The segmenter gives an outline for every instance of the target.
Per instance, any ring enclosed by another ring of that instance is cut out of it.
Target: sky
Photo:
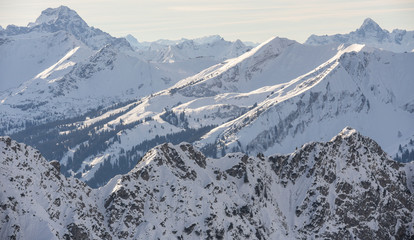
[[[109,33],[114,36],[119,37],[131,34],[141,41],[154,41],[160,39],[169,39],[194,38],[218,34],[227,40],[235,40],[250,41],[259,43],[275,36],[286,37],[303,43],[312,34],[322,35],[326,34],[347,33],[356,29],[360,26],[365,18],[369,17],[378,23],[381,27],[390,31],[396,28],[410,30],[414,30],[414,0],[310,0],[306,1],[290,0],[155,0],[148,1],[134,0],[40,0],[0,0],[0,25],[4,28],[10,24],[25,26],[30,22],[34,22],[43,10],[49,7],[68,6],[74,10],[90,25]]]

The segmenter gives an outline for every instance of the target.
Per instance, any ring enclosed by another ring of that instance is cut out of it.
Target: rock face
[[[60,174],[58,162],[47,162],[38,151],[26,145],[17,143],[8,137],[0,137],[0,235],[0,239],[110,239],[110,233],[106,230],[103,212],[99,210],[94,192],[84,183],[75,178],[66,178]]]
[[[302,239],[312,238],[319,239],[409,239],[413,237],[412,223],[414,206],[412,169],[414,164],[404,164],[395,162],[372,140],[363,136],[351,128],[346,128],[329,142],[306,144],[292,154],[267,157],[260,155],[252,157],[239,153],[228,154],[220,159],[207,158],[190,144],[184,143],[178,145],[164,144],[151,149],[129,174],[115,177],[104,187],[92,190],[72,178],[67,179],[57,173],[57,163],[48,164],[31,148],[17,143],[8,138],[1,138],[1,187],[2,191],[0,212],[2,221],[0,232],[2,239],[13,236],[22,239],[27,238],[29,217],[37,220],[38,228],[49,228],[50,234],[45,238],[62,238],[85,239],[91,238],[135,239]],[[24,186],[29,180],[42,183]],[[40,203],[39,196],[49,196]],[[61,213],[56,217],[57,209]]]

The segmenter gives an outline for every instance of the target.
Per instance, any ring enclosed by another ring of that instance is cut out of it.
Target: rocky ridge
[[[240,153],[231,153],[220,159],[207,158],[190,144],[184,143],[175,146],[170,144],[159,145],[148,152],[132,171],[126,174],[117,176],[101,189],[91,189],[75,179],[62,177],[57,170],[59,166],[56,162],[48,163],[33,149],[5,137],[1,138],[1,217],[0,237],[5,238],[13,236],[24,240],[30,231],[26,224],[36,222],[38,229],[49,228],[47,238],[54,239],[76,238],[139,239],[157,238],[202,239],[269,239],[282,238],[287,239],[326,238],[387,239],[410,239],[413,235],[412,223],[414,206],[413,187],[413,163],[404,164],[393,161],[380,147],[377,143],[350,128],[346,128],[329,142],[315,142],[306,144],[291,154],[266,157],[260,154],[253,158]]]

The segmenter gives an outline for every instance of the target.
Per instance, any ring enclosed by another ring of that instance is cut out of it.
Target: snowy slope
[[[115,143],[106,150],[96,156],[92,155],[85,160],[85,166],[97,167],[103,156],[111,156],[113,164],[121,149],[132,150],[136,145],[159,136],[186,131],[186,128],[198,129],[212,125],[216,127],[202,137],[195,144],[206,153],[213,156],[222,156],[227,152],[241,151],[253,154],[261,152],[270,155],[277,152],[288,153],[303,144],[316,139],[326,141],[344,126],[355,125],[364,133],[382,144],[388,153],[395,155],[399,144],[407,143],[414,132],[412,123],[413,114],[406,106],[412,102],[411,89],[414,89],[412,78],[414,74],[411,66],[414,61],[414,55],[410,53],[397,54],[380,50],[365,49],[363,45],[340,46],[335,48],[324,46],[316,47],[302,45],[295,43],[283,49],[281,54],[275,54],[271,51],[281,51],[276,47],[287,40],[275,39],[244,55],[213,67],[194,76],[181,81],[171,88],[144,99],[134,108],[117,118],[107,122],[103,129],[112,129],[121,122],[128,124],[152,117],[152,122],[144,122],[122,132],[119,136],[121,143]],[[297,65],[289,66],[289,60],[301,58],[305,61],[320,65],[316,67],[309,63],[308,68],[315,68],[306,73],[296,72],[297,76],[293,75],[292,69],[300,69]],[[313,62],[306,58],[315,59],[313,52],[325,50],[325,58]],[[90,180],[94,171],[87,171],[82,174],[85,180]],[[176,117],[164,118],[168,111],[172,111]],[[94,121],[102,120],[106,117],[98,117]],[[145,150],[136,152],[142,156]],[[83,122],[82,126],[87,126],[88,122]],[[306,52],[310,55],[300,55]]]
[[[410,53],[397,54],[376,50],[372,51],[358,50],[362,47],[356,45],[346,49],[340,54],[308,73],[287,83],[283,88],[279,88],[264,101],[244,115],[213,130],[202,142],[209,143],[213,140],[218,145],[230,151],[239,150],[253,153],[262,152],[269,154],[276,152],[288,152],[302,144],[316,139],[326,140],[345,125],[353,125],[358,127],[360,131],[376,140],[390,153],[395,154],[399,143],[408,141],[414,130],[412,123],[414,116],[406,106],[411,104],[414,72],[410,66],[414,63],[414,55]],[[354,50],[360,52],[348,52]]]
[[[215,36],[212,38],[205,38],[190,40],[184,40],[174,44],[162,43],[157,42],[151,43],[148,48],[139,47],[136,42],[135,45],[137,51],[142,58],[148,61],[155,62],[166,62],[170,63],[188,61],[192,59],[193,61],[206,60],[214,61],[216,63],[227,59],[236,57],[250,50],[251,47],[246,46],[239,40],[232,42],[225,40],[219,36]]]
[[[92,155],[84,160],[85,165],[77,171],[82,172],[83,180],[90,180],[101,163],[110,156],[113,164],[118,160],[121,149],[130,150],[138,144],[169,134],[177,134],[190,128],[195,129],[201,129],[212,125],[219,126],[244,114],[256,104],[266,100],[267,96],[276,90],[284,87],[283,82],[292,77],[296,77],[303,73],[312,69],[338,53],[337,46],[321,47],[305,46],[290,40],[275,38],[267,44],[257,48],[235,59],[229,60],[204,71],[197,75],[181,81],[170,89],[157,93],[137,101],[138,105],[122,115],[114,119],[107,120],[108,114],[78,123],[83,127],[89,126],[95,122],[104,121],[104,127],[98,132],[115,130],[121,121],[123,125],[133,124],[132,128],[123,130],[119,135],[120,143],[114,142],[108,149],[97,155]],[[216,83],[217,79],[225,84],[230,83],[233,87],[222,87],[212,94],[213,87],[208,87],[208,91],[203,85],[210,82]],[[170,109],[176,115],[185,115],[181,122],[174,123],[164,117]],[[235,70],[240,72],[240,76],[249,76],[253,79],[245,78],[235,78],[228,73]],[[199,95],[186,94],[190,89],[196,89],[203,97]],[[148,149],[143,148],[137,153],[142,156]],[[241,87],[247,92],[242,92],[235,87]],[[280,56],[271,51],[281,51]],[[295,63],[305,63],[299,68]],[[91,171],[82,171],[86,168],[92,167]],[[144,120],[150,116],[152,122]],[[284,46],[285,48],[274,48],[274,46]],[[315,53],[320,53],[319,57],[315,57]],[[293,44],[288,47],[286,43]],[[234,93],[230,90],[236,89]]]
[[[337,53],[338,49],[338,45],[333,45],[317,47],[313,47],[302,45],[292,40],[276,37],[270,39],[242,56],[235,58],[214,66],[186,79],[182,80],[173,87],[172,91],[177,91],[186,96],[193,96],[202,97],[228,92],[245,92],[252,91],[267,86],[271,86],[285,82],[306,73],[329,59]]]
[[[263,153],[267,155],[290,152],[309,141],[320,140],[326,141],[345,126],[352,125],[381,144],[392,157],[397,153],[399,145],[406,146],[414,135],[413,117],[414,101],[412,94],[414,53],[394,53],[359,44],[344,44],[335,42],[316,46],[276,37],[249,51],[240,41],[228,42],[217,36],[191,40],[170,41],[158,41],[143,49],[132,49],[122,40],[116,39],[88,25],[72,10],[62,7],[45,10],[36,22],[24,28],[10,26],[0,34],[14,40],[3,44],[10,55],[13,48],[28,44],[34,35],[36,44],[48,44],[55,40],[62,40],[61,49],[56,46],[49,62],[34,64],[47,47],[26,46],[36,57],[24,64],[33,64],[32,77],[17,87],[0,94],[0,132],[14,135],[18,140],[36,146],[50,160],[60,160],[64,174],[75,175],[94,187],[101,186],[117,173],[126,173],[151,148],[164,142],[179,143],[183,141],[193,143],[209,156],[221,157],[227,153],[240,151],[252,154]],[[381,28],[368,19],[363,27],[367,39]],[[25,56],[18,54],[14,62]],[[243,54],[227,60],[222,58]]]
[[[167,46],[171,46],[178,45],[184,42],[192,41],[196,45],[210,45],[215,43],[216,42],[221,41],[224,39],[219,35],[214,35],[208,36],[192,39],[188,39],[184,38],[177,40],[172,40],[162,39],[152,42],[139,42],[135,37],[130,34],[129,34],[125,37],[127,40],[135,49],[140,50],[148,49],[152,46],[160,46],[158,47]],[[245,46],[254,47],[258,46],[259,44],[258,43],[250,42],[242,42]]]
[[[72,35],[62,31],[52,33],[45,33],[33,32],[12,36],[1,37],[0,52],[1,56],[0,61],[0,91],[11,90],[9,89],[17,87],[24,82],[34,77],[41,72],[55,64],[70,51],[76,47],[80,47],[91,54],[92,51],[86,46]]]
[[[88,50],[79,46],[72,49],[56,63],[38,74],[34,78],[23,83],[17,88],[4,92],[1,96],[0,110],[2,108],[1,121],[6,124],[19,125],[24,121],[49,121],[60,118],[76,117],[88,110],[146,96],[169,87],[181,79],[194,74],[206,67],[218,62],[200,59],[196,61],[189,60],[185,61],[168,63],[152,63],[145,61],[135,52],[120,52],[110,44],[83,59],[82,58]]]
[[[227,153],[240,151],[254,155],[260,152],[269,155],[276,153],[287,153],[308,142],[316,140],[326,141],[345,126],[350,125],[358,127],[361,132],[379,142],[389,154],[395,156],[400,145],[405,145],[414,134],[412,104],[412,95],[414,70],[411,66],[414,61],[414,53],[393,53],[365,47],[357,44],[346,46],[337,44],[318,46],[303,45],[288,39],[274,38],[237,58],[231,59],[207,69],[191,77],[182,80],[170,88],[144,97],[127,105],[103,111],[93,116],[62,124],[56,128],[47,126],[48,131],[21,133],[19,139],[38,146],[49,159],[58,159],[65,167],[64,174],[74,174],[95,187],[103,184],[117,173],[125,173],[149,149],[164,142],[178,143],[185,141],[193,143],[207,155],[219,157]],[[57,154],[48,144],[63,146]],[[83,82],[95,81],[91,78]],[[42,139],[52,139],[50,143]],[[109,168],[118,169],[111,172]]]
[[[143,48],[145,47],[140,43],[138,41],[133,35],[129,34],[125,37],[125,38],[129,43],[133,49],[137,50]]]
[[[0,59],[0,79],[1,83],[0,96],[1,124],[8,127],[2,129],[11,132],[21,128],[26,122],[39,123],[49,122],[58,119],[76,117],[90,110],[109,106],[113,104],[139,98],[167,88],[184,78],[195,74],[230,57],[235,57],[251,49],[245,46],[239,41],[232,43],[225,40],[218,36],[193,40],[187,40],[182,43],[172,46],[162,45],[159,49],[153,50],[134,51],[125,38],[115,38],[98,29],[88,26],[76,12],[66,7],[62,6],[57,8],[44,10],[35,23],[31,23],[26,27],[9,26],[4,30],[0,31],[0,52],[4,57]]]
[[[65,6],[61,6],[57,8],[49,8],[43,11],[34,23],[29,23],[27,28],[22,27],[18,28],[20,31],[14,31],[14,28],[8,26],[5,31],[6,35],[15,35],[21,32],[31,32],[35,31],[40,32],[50,32],[65,31],[71,34],[95,50],[97,50],[108,44],[116,45],[122,48],[128,49],[130,46],[125,38],[115,38],[97,28],[91,27],[73,10]]]
[[[93,50],[98,50],[108,44],[111,44],[120,49],[130,49],[129,43],[124,38],[115,38],[104,32],[98,29],[91,27],[74,11],[64,6],[56,8],[51,8],[44,10],[34,23],[30,23],[27,27],[21,27],[10,25],[5,29],[0,31],[0,52],[2,57],[0,60],[0,92],[13,87],[17,87],[22,83],[34,77],[39,73],[53,65],[63,57],[71,50],[79,46]]]
[[[359,28],[354,31],[347,34],[338,34],[330,36],[326,35],[322,36],[312,35],[306,40],[305,44],[316,45],[322,45],[335,43],[354,44],[352,43],[364,44],[373,47],[391,51],[396,52],[412,52],[414,49],[414,31],[410,31],[395,29],[391,32],[388,31],[381,28],[376,22],[369,18],[364,20],[364,21],[360,28]]]
[[[5,109],[1,120],[15,123],[22,119],[30,120],[39,119],[53,120],[52,113],[58,118],[63,116],[72,117],[91,109],[145,96],[168,87],[175,81],[183,77],[195,73],[184,71],[179,72],[173,67],[181,68],[171,65],[167,66],[148,63],[135,56],[133,52],[129,53],[119,52],[109,44],[78,63],[75,59],[84,54],[78,46],[74,48],[54,65],[39,74],[34,78],[24,83],[17,88],[2,95],[2,100],[0,108]]]
[[[3,204],[0,213],[3,217],[0,232],[2,238],[13,236],[23,239],[38,230],[45,234],[37,236],[53,239],[64,239],[66,234],[73,238],[92,239],[96,238],[137,239],[168,238],[195,239],[205,238],[232,239],[300,239],[304,238],[321,239],[342,239],[346,238],[367,239],[408,239],[413,236],[412,224],[414,203],[412,192],[413,174],[413,165],[394,162],[374,141],[347,127],[327,143],[310,143],[288,155],[262,156],[252,157],[239,153],[229,154],[220,159],[207,158],[190,144],[184,143],[179,145],[163,144],[149,151],[138,165],[127,174],[118,176],[102,188],[91,190],[79,181],[66,178],[56,172],[56,162],[49,166],[32,148],[17,143],[6,137],[1,139],[1,178],[0,185],[5,194],[0,195]],[[27,223],[36,223],[36,229],[28,228]],[[40,186],[33,184],[34,180],[41,181]]]

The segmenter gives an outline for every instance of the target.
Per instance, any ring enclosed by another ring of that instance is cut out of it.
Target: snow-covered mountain
[[[240,40],[233,42],[227,41],[219,36],[212,36],[191,40],[183,39],[176,42],[157,41],[150,44],[146,47],[144,47],[130,37],[129,36],[130,41],[136,49],[142,59],[152,62],[166,63],[167,62],[172,63],[176,62],[197,61],[203,60],[218,63],[227,59],[239,56],[253,48],[243,44]]]
[[[43,11],[34,23],[29,23],[27,27],[23,27],[7,26],[7,27],[4,33],[7,36],[20,35],[27,32],[55,32],[64,31],[72,34],[75,38],[80,40],[93,49],[98,50],[108,44],[117,45],[128,48],[130,47],[125,38],[115,38],[97,28],[91,27],[73,10],[65,6],[61,6],[57,8],[49,8]]]
[[[413,53],[393,53],[384,51],[365,49],[362,45],[340,46],[307,46],[285,39],[275,38],[244,55],[207,69],[199,74],[181,81],[169,89],[140,100],[137,105],[122,113],[116,119],[107,117],[120,111],[113,111],[89,120],[79,122],[79,126],[70,131],[83,127],[92,127],[95,122],[101,122],[103,129],[95,131],[98,135],[104,131],[117,131],[117,127],[129,125],[134,127],[125,128],[116,136],[119,141],[113,141],[108,148],[97,155],[90,155],[76,172],[81,173],[85,180],[90,181],[94,176],[97,167],[110,157],[113,165],[118,161],[120,153],[124,150],[141,157],[147,149],[141,145],[152,141],[153,146],[163,140],[157,139],[162,136],[171,141],[177,141],[173,136],[191,130],[200,130],[193,141],[204,152],[212,156],[223,156],[227,152],[241,151],[252,154],[263,153],[270,155],[278,152],[287,153],[305,143],[316,139],[326,141],[346,124],[356,125],[363,133],[375,139],[391,154],[396,154],[399,144],[406,144],[414,133],[413,112],[409,110],[413,100],[410,91],[414,88],[412,78],[414,71],[411,66],[414,61]],[[90,171],[83,170],[93,167]],[[319,52],[316,58],[314,52]]]
[[[412,105],[412,90],[414,86],[412,79],[414,72],[410,66],[414,63],[414,54],[403,53],[399,54],[369,49],[365,50],[362,45],[353,45],[338,51],[337,55],[313,70],[299,77],[275,87],[269,95],[253,109],[241,116],[212,130],[201,142],[205,145],[212,143],[223,148],[240,150],[246,152],[271,154],[275,152],[291,152],[297,143],[304,143],[316,139],[325,140],[344,125],[349,124],[357,126],[361,132],[371,137],[377,141],[389,152],[395,153],[398,142],[407,142],[414,132],[412,121],[414,117],[408,106]],[[197,88],[206,86],[213,90],[215,86],[202,82],[197,84]],[[198,92],[198,90],[193,90],[194,86],[190,86],[191,92]],[[188,87],[180,91],[187,93]]]
[[[165,47],[177,45],[190,41],[194,42],[194,44],[199,45],[210,45],[215,43],[216,42],[221,41],[224,39],[219,35],[213,35],[199,38],[191,39],[182,38],[178,40],[173,40],[163,39],[157,40],[153,42],[139,42],[133,35],[129,34],[125,37],[127,40],[131,45],[133,47],[138,50],[148,49],[152,46],[150,45],[157,46],[165,46]],[[243,41],[242,43],[247,46],[250,47],[255,47],[259,45],[258,43],[252,42],[245,42]]]
[[[11,134],[18,140],[37,147],[47,159],[61,161],[63,174],[76,176],[94,187],[102,186],[115,175],[128,172],[150,148],[165,142],[177,144],[183,141],[194,143],[205,155],[219,157],[231,152],[271,155],[277,153],[288,153],[310,141],[326,141],[346,125],[356,126],[364,134],[379,142],[389,154],[401,157],[414,135],[414,100],[412,96],[414,69],[414,53],[395,53],[364,45],[333,42],[321,45],[301,44],[292,40],[275,37],[251,50],[240,41],[228,42],[218,36],[189,40],[155,42],[143,48],[131,48],[127,40],[113,38],[108,34],[89,26],[72,10],[62,7],[45,10],[36,22],[24,28],[10,26],[0,32],[2,43],[0,50],[11,56],[7,74],[14,81],[14,75],[25,79],[20,86],[0,93],[0,133]],[[371,39],[381,28],[368,19],[363,25],[366,35],[358,34],[359,38]],[[21,73],[13,65],[25,58],[23,67],[32,66]]]
[[[197,239],[201,238],[236,239],[299,239],[303,238],[334,239],[354,238],[359,239],[408,239],[413,237],[412,223],[414,203],[413,190],[413,175],[414,167],[412,163],[404,164],[395,162],[372,140],[350,128],[346,128],[328,142],[310,143],[290,154],[252,157],[239,153],[229,154],[220,159],[207,158],[190,144],[184,143],[179,145],[163,144],[149,151],[138,165],[127,174],[118,176],[102,188],[91,189],[78,180],[60,175],[58,162],[47,163],[36,150],[5,137],[0,138],[0,156],[1,216],[0,235],[2,239],[10,238],[23,239],[34,237],[53,239],[137,239],[164,238]]]
[[[132,47],[137,50],[142,48],[144,47],[133,35],[129,34],[126,37],[125,35],[125,39],[130,43],[131,47]]]
[[[179,64],[154,64],[141,60],[135,52],[120,52],[111,45],[107,45],[98,51],[94,52],[84,60],[76,61],[89,51],[78,46],[73,49],[53,65],[41,72],[35,77],[23,83],[18,87],[1,95],[0,109],[2,109],[1,118],[2,122],[15,126],[21,124],[23,120],[28,121],[48,121],[65,117],[75,117],[84,113],[88,110],[112,105],[116,103],[138,98],[161,90],[170,86],[179,79],[195,73],[191,67],[182,69]],[[205,67],[193,65],[194,69]]]
[[[260,152],[269,155],[277,153],[288,153],[310,141],[326,141],[346,125],[354,125],[364,134],[379,142],[389,154],[395,156],[400,146],[408,143],[414,134],[412,96],[414,70],[411,66],[414,62],[414,53],[394,53],[366,47],[356,44],[350,45],[336,44],[312,46],[281,38],[274,38],[239,57],[225,61],[180,81],[172,87],[133,101],[110,108],[105,108],[77,118],[31,127],[13,136],[20,141],[32,144],[40,149],[48,159],[58,159],[62,165],[63,172],[68,175],[75,175],[94,187],[101,186],[117,173],[126,173],[151,148],[164,142],[179,143],[183,141],[193,143],[208,156],[220,157],[230,152],[243,152],[255,155]]]
[[[35,236],[41,239],[149,239],[154,238],[311,239],[413,239],[414,179],[414,163],[403,164],[392,160],[409,161],[413,159],[414,147],[414,80],[414,32],[402,30],[385,31],[369,18],[357,30],[348,34],[329,36],[311,36],[305,44],[277,36],[252,49],[241,41],[229,42],[217,35],[197,39],[161,40],[150,43],[140,42],[132,36],[117,38],[88,25],[75,11],[63,6],[44,10],[36,21],[26,27],[8,26],[0,31],[0,134],[10,134],[23,145],[6,137],[0,137],[0,238],[28,239]],[[361,134],[352,129],[344,126],[355,126]]]
[[[21,129],[28,122],[48,122],[58,119],[76,117],[94,109],[111,106],[116,103],[128,101],[142,97],[170,87],[181,79],[195,74],[204,69],[231,57],[235,57],[251,49],[245,46],[239,41],[232,43],[218,37],[193,40],[189,40],[174,46],[162,46],[158,49],[134,50],[125,38],[115,38],[96,28],[88,26],[76,12],[66,7],[62,6],[57,8],[44,10],[35,23],[31,23],[26,27],[9,26],[4,30],[0,31],[0,61],[0,120],[3,130],[16,128]]]
[[[86,56],[90,55],[92,51],[96,51],[108,44],[112,45],[119,49],[131,49],[129,43],[123,38],[115,38],[100,30],[90,26],[74,11],[64,6],[56,8],[49,8],[43,11],[34,23],[29,23],[27,27],[21,27],[10,25],[5,29],[0,31],[0,52],[2,56],[0,64],[0,71],[1,91],[16,87],[34,77],[41,72],[55,64],[70,51],[78,47],[89,50]],[[84,60],[84,56],[77,60]]]
[[[362,44],[373,47],[391,51],[396,52],[412,52],[414,49],[414,31],[410,31],[395,29],[391,32],[381,28],[374,20],[368,18],[364,20],[364,21],[360,28],[359,28],[354,31],[347,34],[337,34],[330,36],[326,35],[322,36],[312,35],[306,40],[305,44],[318,45],[322,45],[334,43],[338,43],[351,44],[355,43]]]
[[[73,35],[63,31],[53,33],[43,32],[41,33],[33,31],[33,32],[10,36],[0,36],[0,53],[2,57],[0,59],[0,91],[12,91],[12,89],[17,87],[21,84],[31,79],[41,72],[56,64],[62,58],[75,48],[79,47],[84,54],[79,55],[78,62],[92,54],[93,51],[82,42],[75,38]]]

